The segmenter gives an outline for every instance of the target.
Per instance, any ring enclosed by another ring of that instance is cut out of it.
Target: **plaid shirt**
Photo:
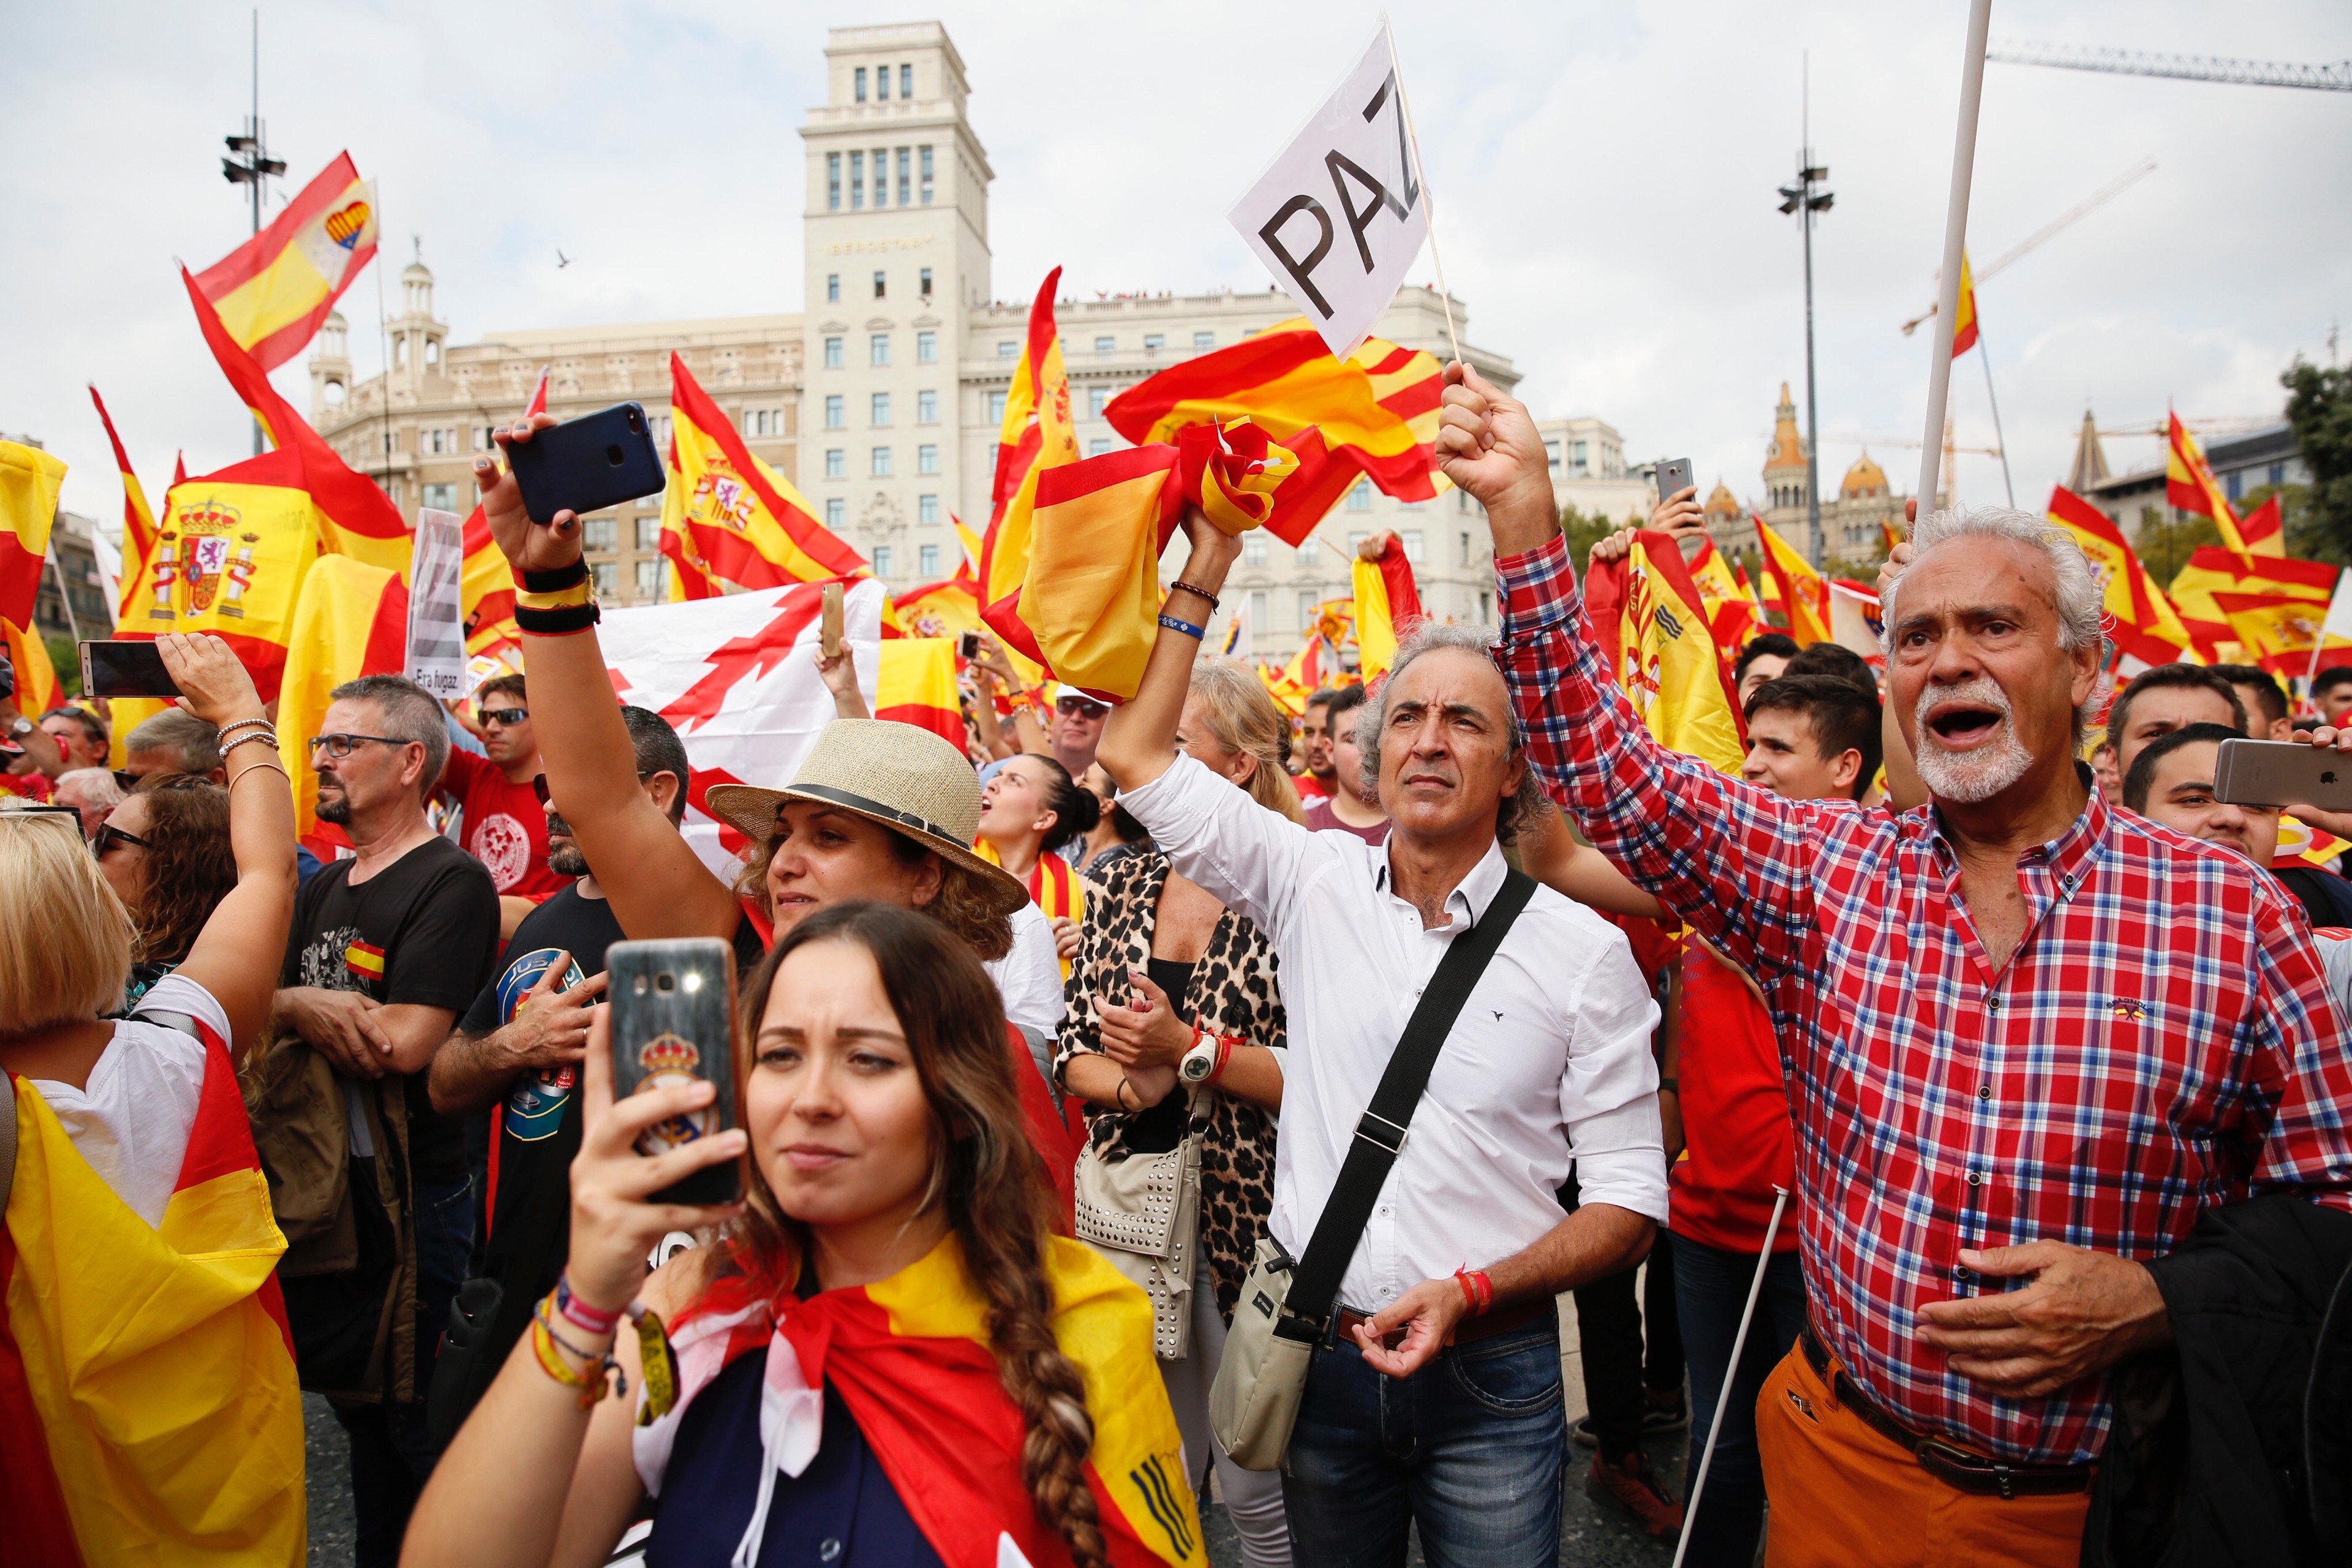
[[[2078,1462],[2097,1457],[2110,1419],[2103,1378],[2029,1401],[1991,1396],[1914,1339],[1919,1306],[1989,1288],[1958,1263],[1958,1251],[2049,1238],[2136,1258],[2160,1255],[2184,1238],[2204,1209],[2284,1187],[2352,1208],[2352,1060],[2317,952],[2291,898],[2240,858],[2109,807],[2095,793],[2067,831],[2018,858],[2028,925],[2009,963],[1996,971],[1969,922],[1954,853],[1931,806],[1898,816],[1848,802],[1790,802],[1657,745],[1630,710],[1588,627],[1563,540],[1496,563],[1505,613],[1501,660],[1538,771],[1606,857],[1755,976],[1767,995],[1790,1070],[1805,1268],[1821,1333],[1870,1396],[1917,1431],[1948,1435],[2014,1460]]]

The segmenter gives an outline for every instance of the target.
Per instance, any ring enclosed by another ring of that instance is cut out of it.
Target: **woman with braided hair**
[[[414,1514],[404,1561],[436,1564],[600,1564],[649,1495],[651,1566],[821,1562],[1105,1568],[1196,1560],[1202,1548],[1174,1423],[1155,1368],[1149,1301],[1087,1247],[1052,1234],[1054,1198],[1027,1140],[995,993],[970,950],[927,917],[884,904],[846,902],[803,916],[747,984],[736,1050],[743,1126],[645,1160],[632,1147],[645,1127],[709,1102],[708,1084],[644,1092],[614,1104],[602,1014],[589,1042],[568,1274],[442,1461]],[[725,1208],[679,1208],[648,1197],[694,1169],[741,1158],[745,1201]],[[666,1321],[677,1367],[674,1403],[647,1405],[639,1332],[614,1331],[641,1308]],[[644,1276],[646,1251],[667,1231],[717,1226],[720,1238]],[[615,1365],[631,1397],[604,1401],[607,1364]]]

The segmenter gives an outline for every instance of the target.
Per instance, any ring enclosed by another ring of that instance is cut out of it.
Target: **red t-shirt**
[[[1309,772],[1297,774],[1293,777],[1294,786],[1303,801],[1311,801],[1328,798],[1331,792],[1331,788]]]
[[[498,894],[541,900],[560,890],[573,879],[551,871],[547,864],[548,847],[544,813],[530,783],[510,783],[498,766],[472,752],[453,748],[438,787],[463,809],[462,847],[488,870]]]
[[[1775,1201],[1774,1184],[1794,1190],[1793,1145],[1779,1047],[1768,1013],[1738,971],[1695,940],[1685,944],[1681,957],[1683,984],[1678,1083],[1687,1152],[1670,1169],[1670,1231],[1725,1250],[1751,1255],[1761,1250]],[[1796,1251],[1798,1239],[1792,1199],[1775,1237],[1774,1252]]]

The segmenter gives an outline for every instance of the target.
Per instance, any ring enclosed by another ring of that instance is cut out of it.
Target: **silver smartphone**
[[[1688,458],[1660,459],[1656,468],[1656,482],[1659,502],[1664,503],[1683,489],[1694,487],[1693,465]]]
[[[2263,806],[2307,805],[2329,811],[2352,811],[2352,754],[2297,742],[2230,739],[2219,745],[2213,792],[2217,800],[2232,804]]]

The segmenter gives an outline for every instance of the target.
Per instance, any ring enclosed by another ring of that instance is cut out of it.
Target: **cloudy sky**
[[[1368,4],[1116,4],[745,5],[711,0],[496,4],[265,5],[259,58],[271,145],[300,181],[345,147],[379,186],[394,268],[420,234],[455,342],[496,330],[798,309],[803,110],[819,99],[825,26],[939,16],[968,62],[973,121],[992,159],[995,293],[1022,298],[1057,262],[1076,291],[1262,288],[1265,278],[1223,217],[1303,115],[1358,55],[1379,16]],[[1638,458],[1681,454],[1753,497],[1779,383],[1803,384],[1800,237],[1773,194],[1795,165],[1802,58],[1811,50],[1811,139],[1838,199],[1815,238],[1823,469],[1834,483],[1862,436],[1917,438],[1928,344],[1897,327],[1928,300],[1941,239],[1964,3],[1766,5],[1498,0],[1479,7],[1400,7],[1394,20],[1433,185],[1447,272],[1476,341],[1514,359],[1537,412],[1604,416]],[[1971,230],[1972,255],[1988,260],[2148,156],[2157,172],[1982,288],[1981,310],[2021,500],[2034,506],[2066,466],[2085,405],[2106,426],[2276,412],[2279,372],[2298,353],[2325,362],[2333,326],[2352,305],[2352,97],[1993,66],[1988,68]],[[34,435],[71,462],[66,505],[111,519],[120,490],[83,384],[101,389],[152,493],[179,447],[197,473],[245,454],[249,425],[202,348],[172,262],[208,265],[245,237],[248,216],[216,160],[248,102],[246,5],[98,3],[18,12],[0,115],[0,298],[9,302],[0,376],[0,430]],[[1995,6],[1993,36],[2313,63],[2352,58],[2352,10],[2320,0]],[[1954,380],[1961,443],[1993,444],[1982,374],[1971,358]],[[374,368],[373,273],[344,298],[361,374]],[[1962,458],[1962,495],[1999,500],[1998,463]],[[1874,452],[1908,490],[1917,454],[1883,443]],[[2153,441],[2114,441],[2118,468],[2152,460]],[[280,382],[307,403],[299,363]]]

